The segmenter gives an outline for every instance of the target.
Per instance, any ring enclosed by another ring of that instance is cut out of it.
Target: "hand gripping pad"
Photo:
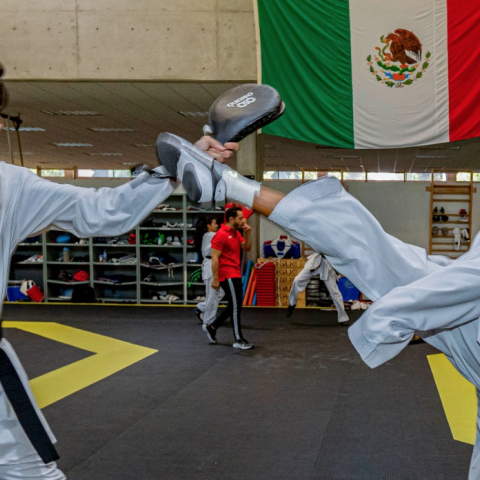
[[[7,106],[8,102],[8,93],[5,86],[3,84],[1,80],[0,81],[0,112]],[[3,76],[4,70],[3,66],[0,62],[0,78]]]
[[[216,139],[223,144],[230,141],[237,142],[256,130],[265,126],[277,119],[284,113],[285,106],[276,90],[268,85],[244,84],[231,89],[222,95],[214,102],[209,111],[209,124]]]

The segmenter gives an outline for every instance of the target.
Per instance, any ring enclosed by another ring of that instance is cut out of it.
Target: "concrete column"
[[[250,135],[240,142],[241,149],[237,154],[237,171],[245,176],[251,176],[257,181],[261,182],[263,179],[264,161],[263,150],[263,135],[256,133]],[[260,215],[256,213],[248,220],[253,229],[252,236],[252,249],[248,257],[254,262],[261,254],[262,250],[259,244],[260,240]]]

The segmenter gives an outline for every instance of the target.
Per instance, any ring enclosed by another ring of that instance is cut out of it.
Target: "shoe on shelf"
[[[462,229],[461,232],[463,238],[467,241],[471,240],[470,239],[469,233],[469,229]]]
[[[460,250],[461,242],[461,236],[462,238],[461,232],[459,228],[455,228],[454,230],[453,228],[454,242],[454,250],[458,251]]]
[[[211,343],[216,344],[218,343],[216,339],[216,329],[215,329],[210,325],[203,324],[202,328],[203,330],[206,334]]]
[[[195,307],[194,311],[198,318],[201,324],[203,324],[204,314],[200,309],[196,308]]]
[[[462,222],[468,222],[468,217],[464,216],[460,216],[458,220]]]
[[[443,227],[442,230],[442,235],[444,236],[448,236],[449,234],[449,228],[447,227]]]
[[[248,343],[249,342],[244,339],[240,339],[242,340],[237,340],[233,345],[234,348],[240,349],[244,350],[251,349],[254,347],[253,345]]]

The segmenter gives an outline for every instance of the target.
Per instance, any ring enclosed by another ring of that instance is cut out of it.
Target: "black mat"
[[[335,326],[335,312],[297,311],[291,319],[285,319],[283,311],[263,309],[244,311],[244,335],[257,346],[254,350],[241,352],[231,348],[232,332],[228,325],[219,332],[220,345],[211,345],[198,325],[192,309],[177,308],[29,306],[8,305],[4,313],[5,320],[56,321],[156,349],[158,353],[45,409],[45,413],[59,441],[60,465],[70,480],[131,480],[176,479],[215,480],[341,480],[439,480],[466,479],[472,447],[452,439],[426,357],[437,351],[425,344],[409,346],[400,356],[373,371],[362,363],[348,340],[346,328]],[[28,345],[17,348],[27,371],[34,376],[40,350],[27,348],[35,340],[28,335],[16,339]],[[69,358],[62,349],[60,365]],[[47,347],[54,352],[56,343]]]

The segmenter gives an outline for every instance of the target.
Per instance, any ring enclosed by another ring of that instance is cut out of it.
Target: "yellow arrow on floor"
[[[459,373],[444,354],[436,354],[427,356],[447,419],[454,439],[469,444],[474,444],[476,436],[477,400],[476,388]]]
[[[31,387],[40,408],[48,406],[76,392],[110,376],[157,352],[156,350],[133,344],[102,335],[52,322],[20,322],[8,321],[3,323],[3,328],[15,328],[94,353],[93,355],[38,377],[30,381]]]

